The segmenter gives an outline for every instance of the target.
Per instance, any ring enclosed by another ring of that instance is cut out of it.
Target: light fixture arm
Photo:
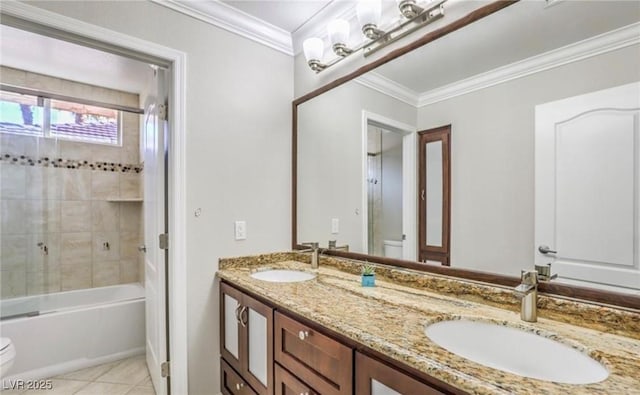
[[[429,24],[434,22],[444,16],[444,3],[448,0],[440,0],[435,2],[425,9],[415,4],[415,0],[404,0],[398,3],[399,10],[406,19],[391,26],[387,29],[382,30],[372,23],[365,24],[362,28],[362,32],[368,40],[366,40],[356,47],[352,48],[348,48],[345,43],[336,43],[332,45],[333,52],[338,56],[332,60],[323,64],[320,60],[313,59],[308,61],[309,66],[314,72],[318,73],[338,63],[350,55],[363,49],[365,57],[370,55],[398,40]]]

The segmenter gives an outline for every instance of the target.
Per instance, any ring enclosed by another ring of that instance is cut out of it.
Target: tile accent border
[[[84,160],[77,160],[58,158],[43,157],[39,158],[33,158],[23,155],[0,154],[0,163],[4,163],[16,165],[29,166],[49,167],[71,169],[104,170],[102,171],[125,173],[141,173],[143,170],[143,164],[126,164],[110,162],[100,162],[102,161],[91,162]]]

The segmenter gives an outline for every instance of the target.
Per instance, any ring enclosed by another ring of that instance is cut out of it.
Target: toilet
[[[400,259],[402,259],[403,255],[403,248],[402,241],[392,240],[383,240],[383,253],[385,257]]]
[[[10,338],[1,337],[0,340],[0,377],[4,377],[8,371],[9,371],[13,364],[16,353],[15,348]]]

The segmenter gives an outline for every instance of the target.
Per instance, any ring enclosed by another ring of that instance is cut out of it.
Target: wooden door
[[[640,82],[536,106],[535,144],[535,262],[541,264],[552,263],[552,269],[562,279],[577,281],[588,281],[591,287],[595,283],[640,290]]]
[[[145,104],[145,116],[142,133],[143,141],[142,148],[145,168],[143,180],[144,184],[144,199],[143,203],[144,221],[144,241],[145,245],[144,266],[146,340],[146,360],[152,382],[157,394],[162,395],[168,393],[167,378],[161,375],[161,363],[168,361],[167,290],[167,251],[159,246],[159,235],[167,232],[165,191],[166,185],[165,162],[167,145],[168,123],[162,113],[167,100],[166,72],[160,68],[154,72],[153,81],[149,87],[150,93]]]
[[[242,307],[239,316],[241,326],[244,330],[242,343],[246,344],[242,371],[243,376],[258,394],[265,395],[271,395],[273,392],[273,309],[250,297],[244,293],[242,300]]]
[[[450,139],[451,125],[419,132],[419,150],[418,169],[419,179],[418,192],[419,212],[418,229],[419,239],[419,262],[439,262],[443,265],[450,266],[450,212],[451,200],[450,196],[451,176]]]
[[[246,353],[246,345],[245,336],[240,323],[240,311],[242,307],[242,293],[236,289],[224,283],[220,283],[220,349],[222,357],[238,372],[242,372],[244,356]]]

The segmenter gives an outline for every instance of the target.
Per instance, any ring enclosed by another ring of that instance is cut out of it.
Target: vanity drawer
[[[221,365],[221,385],[222,393],[226,395],[257,395],[257,393],[248,385],[246,381],[242,379],[240,375],[236,373],[234,369],[222,358],[220,359]]]
[[[309,327],[276,311],[275,318],[275,360],[297,377],[324,395],[352,394],[353,357],[353,350],[333,339],[324,335]]]
[[[315,392],[309,387],[286,370],[276,363],[275,366],[275,395],[320,395]]]

